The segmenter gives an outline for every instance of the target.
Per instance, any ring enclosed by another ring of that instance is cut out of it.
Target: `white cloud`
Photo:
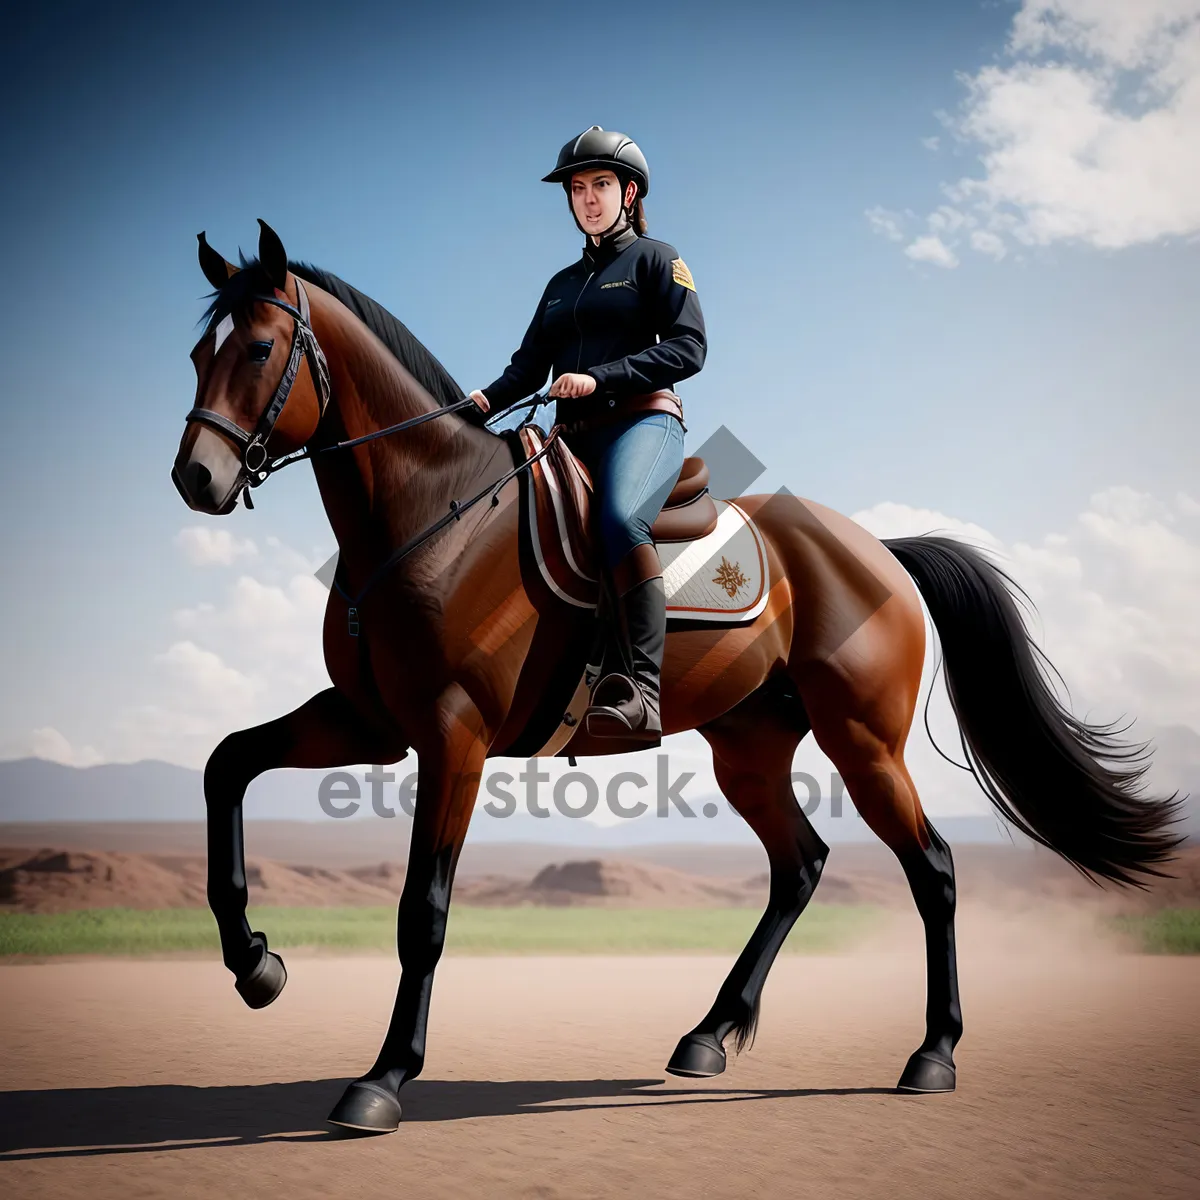
[[[265,543],[270,550],[273,564],[277,571],[285,574],[298,573],[312,574],[329,556],[328,552],[323,554],[318,551],[311,555],[306,555],[286,545],[277,537],[272,535],[265,538]]]
[[[975,230],[970,234],[970,244],[972,248],[997,260],[1004,258],[1008,251],[1003,239],[996,234],[989,231]]]
[[[251,677],[227,665],[216,652],[202,648],[190,641],[175,642],[164,652],[156,656],[156,661],[166,668],[181,697],[189,706],[226,713],[244,710],[261,688]]]
[[[1109,721],[1127,714],[1150,726],[1184,725],[1200,731],[1200,623],[1194,619],[1200,597],[1200,530],[1179,521],[1170,505],[1127,487],[1114,487],[1094,495],[1069,528],[1045,535],[1038,542],[1005,545],[977,528],[928,511],[889,503],[855,515],[855,519],[881,537],[900,536],[956,528],[999,554],[999,562],[1031,596],[1040,617],[1033,628],[1040,644],[1065,677],[1079,714]]]
[[[953,136],[978,155],[983,171],[945,185],[945,193],[979,230],[967,239],[974,250],[998,260],[1005,243],[1044,246],[1062,242],[1111,249],[1200,234],[1200,0],[1024,0],[1012,23],[1004,60],[962,77],[968,95],[959,113],[947,121]]]
[[[91,744],[75,748],[60,731],[52,727],[42,727],[31,731],[26,740],[24,751],[18,751],[19,756],[27,755],[70,766],[81,767],[91,766],[103,761],[103,757]]]
[[[1200,11],[1194,0],[1026,0],[1013,22],[1011,45],[1014,50],[1036,52],[1057,47],[1075,49],[1124,69],[1132,69],[1169,58],[1175,49],[1172,43],[1193,30]]]
[[[854,514],[853,519],[881,539],[932,534],[948,534],[985,549],[996,550],[1002,548],[999,539],[978,524],[957,519],[935,510],[914,507],[896,502],[884,501],[867,510]]]
[[[219,529],[206,526],[189,526],[180,530],[175,540],[187,559],[192,565],[201,566],[217,565],[222,566],[232,565],[238,558],[254,558],[259,553],[252,539],[237,539],[228,529]]]
[[[902,214],[889,211],[877,205],[865,213],[873,232],[885,237],[889,240],[896,241],[902,240],[904,235],[901,228]]]
[[[922,146],[931,151],[937,151],[940,147],[940,136],[929,136],[920,139]]]
[[[905,255],[918,262],[927,262],[946,269],[956,268],[959,264],[958,256],[936,235],[925,235],[917,238],[905,248]]]
[[[204,601],[171,614],[178,637],[149,659],[139,701],[110,715],[102,744],[107,762],[154,758],[195,767],[202,766],[215,746],[229,732],[279,717],[330,685],[323,655],[323,624],[328,592],[312,575],[309,558],[269,538],[268,553],[257,565],[272,581],[244,573],[227,586],[218,602]]]
[[[79,766],[100,762],[126,762],[149,758],[200,768],[225,734],[284,715],[330,684],[323,653],[323,624],[328,592],[311,573],[325,555],[300,553],[273,536],[264,539],[261,550],[253,541],[231,537],[226,530],[197,527],[182,530],[175,541],[192,564],[230,566],[241,560],[253,560],[253,574],[243,573],[226,585],[216,599],[204,599],[170,613],[175,635],[147,652],[141,664],[133,664],[136,701],[90,713],[86,723],[88,745],[75,749],[70,735],[55,729],[24,730],[4,739],[5,754],[29,754]],[[108,688],[95,688],[97,695],[107,694]]]
[[[928,224],[931,231],[938,235],[953,235],[965,226],[969,227],[974,224],[974,220],[960,210],[947,205],[942,205],[928,216]]]

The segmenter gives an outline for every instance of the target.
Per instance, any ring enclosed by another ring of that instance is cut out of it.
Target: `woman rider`
[[[583,724],[589,734],[658,742],[661,736],[659,688],[666,624],[661,563],[649,530],[682,470],[684,431],[682,405],[671,386],[701,370],[707,352],[704,321],[690,272],[672,245],[648,238],[642,201],[649,191],[649,168],[640,148],[626,135],[594,126],[564,145],[546,182],[562,182],[577,225],[587,238],[581,259],[554,275],[547,285],[523,341],[504,373],[488,387],[470,393],[480,409],[499,411],[535,392],[553,372],[550,394],[558,400],[556,416],[572,449],[591,471],[603,560],[628,638],[631,673],[607,672],[595,683]]]

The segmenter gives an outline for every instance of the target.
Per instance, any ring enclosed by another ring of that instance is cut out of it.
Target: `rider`
[[[684,431],[682,405],[671,386],[701,370],[707,349],[704,322],[691,274],[673,246],[647,237],[643,201],[649,190],[649,168],[641,149],[626,135],[593,126],[562,147],[555,167],[542,181],[562,183],[577,225],[587,238],[581,258],[550,278],[522,343],[504,373],[490,385],[470,394],[480,409],[500,411],[538,390],[552,370],[557,419],[592,475],[603,559],[631,650],[631,674],[605,672],[593,688],[583,723],[590,735],[660,740],[660,677],[667,622],[661,564],[649,530],[682,470]]]

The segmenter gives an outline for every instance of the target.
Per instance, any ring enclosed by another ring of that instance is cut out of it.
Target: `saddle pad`
[[[766,607],[770,584],[765,543],[756,525],[735,502],[713,498],[718,511],[718,523],[708,535],[685,542],[656,544],[662,564],[668,621],[750,622]],[[532,469],[522,474],[532,553],[544,582],[557,597],[576,607],[595,609],[598,597],[595,543],[588,530],[590,518],[588,510],[590,479],[580,477],[584,469],[560,441]],[[521,429],[522,448],[527,455],[540,449],[545,436],[537,426]]]
[[[660,543],[657,547],[662,567],[668,619],[700,619],[730,622],[754,620],[765,608],[769,591],[768,565],[765,545],[758,527],[735,502],[713,498],[719,514],[717,524],[709,535],[683,543]]]

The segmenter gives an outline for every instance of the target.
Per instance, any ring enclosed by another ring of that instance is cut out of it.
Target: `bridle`
[[[317,447],[309,445],[271,461],[266,444],[295,383],[302,356],[308,357],[320,404],[319,428],[331,400],[331,386],[328,365],[312,327],[307,292],[297,276],[298,308],[276,295],[257,294],[251,299],[278,307],[293,318],[294,326],[287,364],[276,390],[251,433],[222,415],[196,406],[187,414],[186,421],[209,425],[228,437],[241,449],[242,467],[233,491],[244,490],[243,499],[247,508],[253,508],[249,489],[260,486],[274,472],[320,453],[343,450],[476,405],[470,397],[356,438]],[[349,627],[352,637],[359,634],[358,606],[371,588],[388,570],[481,500],[490,495],[492,508],[499,504],[499,491],[504,485],[546,455],[563,430],[559,423],[547,435],[541,447],[496,481],[465,501],[451,500],[447,513],[397,548],[374,570],[355,596],[348,595],[334,579],[333,586],[349,603]],[[539,407],[550,398],[548,391],[500,411],[507,413],[524,408],[531,409],[516,429],[531,423]]]
[[[242,466],[241,477],[235,491],[245,489],[244,499],[247,507],[252,508],[249,489],[260,485],[283,460],[271,465],[266,446],[297,378],[302,357],[307,357],[320,405],[318,429],[328,407],[331,393],[328,365],[312,327],[309,301],[303,284],[298,277],[296,281],[299,308],[276,295],[257,294],[252,300],[278,307],[293,318],[293,331],[286,366],[274,393],[251,433],[221,414],[196,406],[188,414],[184,420],[212,426],[235,443],[241,451]]]

